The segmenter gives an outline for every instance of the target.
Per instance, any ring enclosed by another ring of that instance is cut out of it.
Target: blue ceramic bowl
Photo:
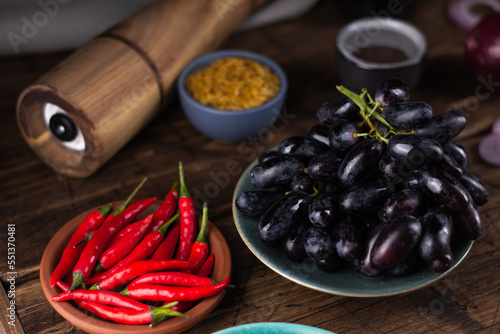
[[[261,130],[268,127],[273,124],[280,112],[283,106],[288,86],[286,75],[279,65],[269,58],[253,52],[241,50],[220,50],[200,56],[187,65],[181,73],[178,80],[178,89],[181,105],[185,114],[195,128],[207,136],[224,141],[239,141],[256,134]],[[185,83],[187,76],[198,69],[209,65],[217,60],[229,57],[239,57],[253,60],[269,68],[274,73],[278,75],[281,86],[280,90],[274,98],[267,102],[257,107],[245,110],[237,111],[227,111],[215,109],[204,105],[196,101],[186,90]]]
[[[298,324],[290,323],[270,322],[265,323],[255,323],[242,325],[233,327],[212,333],[215,334],[335,334],[332,332],[321,329],[309,326]]]

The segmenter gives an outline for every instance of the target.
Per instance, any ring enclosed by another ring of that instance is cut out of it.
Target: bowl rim
[[[179,76],[177,82],[178,91],[181,99],[185,99],[194,104],[197,108],[209,113],[221,115],[235,115],[252,114],[260,112],[267,109],[272,105],[285,98],[288,88],[288,80],[286,74],[280,65],[270,58],[261,54],[252,51],[237,49],[222,49],[217,51],[209,52],[197,57],[186,65]],[[253,60],[258,62],[262,65],[266,66],[280,78],[280,89],[276,95],[270,100],[258,106],[249,109],[237,110],[222,110],[207,106],[197,101],[188,93],[184,83],[188,75],[192,74],[195,70],[209,65],[215,61],[229,57],[239,57]]]
[[[372,70],[379,70],[396,69],[410,67],[422,62],[427,51],[427,41],[424,35],[417,27],[410,23],[400,19],[394,18],[372,17],[370,18],[362,18],[354,21],[341,28],[337,36],[335,44],[340,55],[350,62],[363,69]],[[346,46],[346,39],[351,35],[362,29],[367,29],[366,27],[374,24],[379,25],[380,29],[397,32],[404,36],[416,46],[417,50],[414,54],[408,55],[408,60],[390,63],[380,63],[367,61],[353,55]]]
[[[58,302],[50,301],[51,297],[61,293],[57,287],[51,288],[50,283],[50,276],[61,255],[62,251],[78,226],[85,216],[101,206],[98,206],[77,215],[65,223],[53,236],[44,250],[40,266],[40,281],[44,295],[56,312],[69,322],[81,329],[93,333],[103,333],[112,334],[127,333],[132,334],[141,333],[145,330],[152,334],[167,333],[179,333],[193,327],[204,319],[213,311],[226,295],[226,289],[218,294],[203,300],[186,312],[191,318],[172,318],[151,328],[147,325],[129,325],[111,322],[94,315],[88,315],[70,302]],[[215,254],[215,259],[212,277],[220,281],[222,277],[232,279],[232,262],[230,249],[224,237],[218,228],[208,220],[208,237],[210,244],[211,252]],[[152,213],[160,206],[161,201],[157,200],[137,217],[136,220],[143,218]],[[113,209],[118,208],[123,201],[112,202]],[[57,255],[56,260],[52,255]],[[221,262],[221,267],[216,265]]]

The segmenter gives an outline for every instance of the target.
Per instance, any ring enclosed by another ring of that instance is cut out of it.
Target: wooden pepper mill
[[[210,1],[188,0],[160,0],[102,34],[79,49],[21,93],[17,106],[17,120],[23,136],[32,149],[40,156],[42,160],[59,173],[75,177],[85,177],[93,173],[142,129],[166,104],[171,95],[177,76],[188,62],[200,54],[215,49],[243,19],[266,0],[220,0]]]

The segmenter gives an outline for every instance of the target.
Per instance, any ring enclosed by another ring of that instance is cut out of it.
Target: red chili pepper
[[[180,197],[179,201],[180,219],[180,237],[179,244],[175,259],[186,260],[188,257],[196,235],[196,213],[193,200],[190,196],[185,184],[182,162],[179,162],[180,186]]]
[[[170,310],[170,307],[174,306],[177,303],[173,303],[160,307],[153,307],[151,306],[146,309],[140,311],[105,305],[93,302],[89,302],[84,300],[74,300],[76,304],[82,308],[91,312],[99,316],[104,319],[124,324],[149,324],[153,326],[166,319],[175,316],[187,318],[188,316],[179,312]],[[58,280],[57,285],[62,291],[69,291],[70,285]]]
[[[178,241],[179,235],[179,225],[175,225],[172,229],[165,237],[156,250],[153,255],[151,259],[154,260],[167,260],[172,258]]]
[[[145,177],[141,182],[128,197],[119,208],[110,214],[106,216],[105,223],[111,220],[116,216],[122,212],[123,212],[130,202],[135,196],[140,189],[146,181],[148,177]],[[75,245],[75,247],[78,246],[83,243],[88,241],[91,238],[92,234],[88,234]]]
[[[175,269],[177,270],[182,269],[191,268],[195,265],[186,261],[176,260],[147,260],[145,261],[138,261],[131,263],[125,267],[91,287],[91,289],[109,290],[113,290],[120,287],[125,284],[142,275],[151,272]]]
[[[189,257],[187,261],[195,264],[196,266],[194,269],[187,271],[191,273],[197,272],[207,258],[209,253],[209,247],[206,235],[207,235],[208,215],[207,203],[204,203],[203,210],[202,223],[197,237],[192,247]]]
[[[201,277],[193,274],[178,272],[155,272],[142,275],[131,282],[127,287],[144,284],[158,284],[162,285],[183,286],[187,287],[202,286],[209,286],[214,284],[216,282],[214,280],[208,277]]]
[[[153,218],[153,222],[149,230],[148,229],[148,234],[161,227],[167,221],[171,218],[176,208],[179,195],[177,190],[178,184],[176,181],[160,206],[154,214]]]
[[[148,305],[146,305],[136,300],[116,292],[110,291],[84,290],[75,290],[72,292],[64,292],[59,295],[51,297],[51,301],[61,302],[71,300],[82,300],[120,307],[139,311],[143,310],[148,309]]]
[[[107,245],[106,250],[110,248],[120,241],[123,238],[136,228],[143,223],[143,220],[140,220],[133,223],[119,231]]]
[[[108,270],[92,277],[84,281],[85,284],[93,284],[98,282],[112,275],[119,270],[123,268],[129,264],[140,260],[144,260],[148,258],[155,250],[163,239],[164,235],[170,224],[171,224],[177,219],[178,215],[177,214],[161,227],[148,235],[125,257]]]
[[[196,274],[197,276],[208,277],[209,277],[212,271],[214,263],[215,257],[214,253],[211,253],[210,256],[209,256],[201,267]]]
[[[89,277],[99,256],[108,242],[123,226],[127,224],[148,207],[157,199],[154,197],[137,202],[131,205],[113,219],[105,223],[97,230],[91,233],[93,234],[92,238],[88,241],[78,261],[73,270],[73,282],[70,291],[74,290],[78,286]]]
[[[210,255],[205,262],[201,267],[196,274],[197,276],[202,277],[209,277],[212,271],[214,262],[214,253],[211,253]],[[180,302],[176,305],[171,307],[171,309],[180,312],[185,312],[192,308],[196,303],[195,301],[183,301],[185,302]],[[168,304],[169,303],[165,301],[164,306]]]
[[[74,247],[79,241],[85,238],[87,234],[98,228],[103,222],[106,216],[109,212],[111,208],[110,204],[103,206],[87,215],[81,223],[71,238],[64,250],[60,261],[52,273],[50,281],[51,286],[54,287],[57,281],[66,275],[72,268],[77,261],[84,248],[84,246]]]
[[[164,286],[151,284],[128,287],[120,293],[124,295],[138,300],[161,301],[193,301],[213,296],[223,290],[228,285],[229,279],[228,277],[221,282],[215,285],[200,287],[184,287]]]
[[[119,261],[129,254],[140,241],[152,223],[152,219],[153,215],[152,214],[144,219],[139,221],[141,224],[136,226],[135,230],[132,231],[113,246],[109,248],[104,252],[100,256],[96,265],[93,271],[97,272],[109,269]]]

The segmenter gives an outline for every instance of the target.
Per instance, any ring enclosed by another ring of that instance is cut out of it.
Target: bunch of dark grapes
[[[450,242],[453,232],[468,240],[476,240],[482,234],[482,225],[477,206],[484,205],[490,197],[483,181],[467,172],[468,158],[465,149],[454,139],[466,126],[466,117],[461,111],[453,110],[434,116],[432,108],[424,102],[410,100],[410,90],[407,84],[397,79],[390,79],[380,83],[373,98],[364,90],[353,92],[341,86],[337,88],[344,95],[337,100],[325,102],[316,113],[320,123],[313,126],[305,136],[296,136],[285,139],[276,150],[263,153],[259,158],[259,162],[251,171],[249,177],[256,190],[239,193],[235,203],[238,210],[247,215],[260,217],[257,232],[262,241],[269,244],[280,244],[289,260],[300,261],[308,257],[324,272],[332,272],[343,263],[347,263],[366,276],[376,276],[384,272],[399,276],[408,275],[418,263],[425,263],[434,272],[444,272],[452,266],[453,260]]]

